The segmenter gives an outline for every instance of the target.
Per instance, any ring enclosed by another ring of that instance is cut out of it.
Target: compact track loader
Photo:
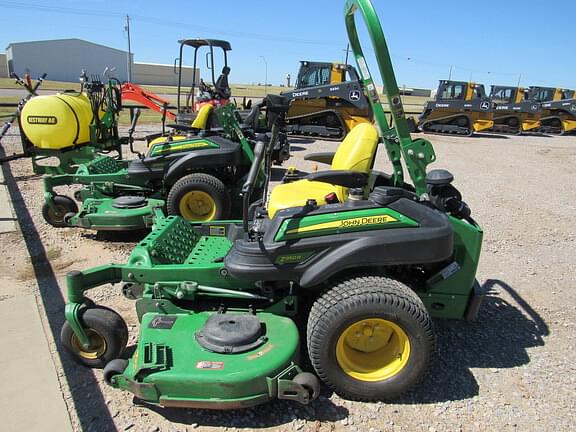
[[[293,134],[319,136],[329,138],[343,138],[356,124],[372,122],[373,118],[372,112],[363,90],[361,81],[355,68],[350,65],[335,63],[302,61],[294,90],[281,94],[292,100],[287,118],[287,131]]]
[[[492,128],[485,130],[491,132],[507,134],[520,134],[524,132],[532,132],[537,131],[540,126],[541,107],[539,102],[533,100],[527,99],[528,94],[527,90],[521,87],[491,86],[490,98],[494,106],[494,124]]]
[[[465,135],[469,136],[476,132],[484,131],[493,127],[494,123],[493,118],[494,113],[491,100],[486,95],[484,85],[468,82],[441,80],[438,87],[435,100],[427,103],[419,118],[418,127],[422,132],[429,133]]]
[[[528,99],[541,103],[541,115],[539,132],[554,135],[562,135],[576,132],[576,103],[575,92],[571,90],[557,88],[543,87],[529,87]]]
[[[350,44],[376,123],[361,123],[352,129],[333,154],[308,155],[310,159],[329,164],[331,168],[295,178],[291,176],[271,191],[254,189],[260,171],[269,184],[271,152],[290,104],[284,97],[269,95],[266,99],[273,129],[270,137],[256,137],[253,163],[243,187],[243,220],[190,223],[177,216],[157,217],[154,230],[136,246],[126,264],[110,264],[67,274],[68,301],[61,336],[62,343],[80,363],[93,367],[104,367],[104,379],[110,386],[133,393],[139,400],[168,407],[231,409],[257,405],[276,398],[308,403],[319,395],[320,381],[345,398],[367,401],[395,399],[418,383],[429,367],[436,342],[432,318],[474,319],[485,294],[475,278],[483,235],[447,170],[426,170],[436,157],[430,141],[411,138],[383,32],[370,0],[347,0],[344,12]],[[91,288],[110,283],[121,283],[123,293],[134,301],[140,325],[138,345],[129,359],[123,353],[129,336],[125,322],[115,311],[96,305],[85,296]],[[356,26],[357,15],[366,22],[393,119],[389,124],[365,59]],[[373,169],[379,148],[385,150],[391,163],[390,175]],[[302,370],[302,354],[310,357],[311,371]],[[261,198],[251,205],[253,193]]]

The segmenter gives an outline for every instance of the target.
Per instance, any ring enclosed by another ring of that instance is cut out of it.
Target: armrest
[[[335,155],[335,152],[318,152],[320,153],[315,153],[307,154],[304,156],[304,160],[308,160],[316,162],[328,164],[330,165],[332,162]]]
[[[368,174],[349,170],[328,170],[326,171],[322,171],[309,174],[304,179],[312,181],[317,181],[350,188],[357,188],[367,186],[369,177]]]

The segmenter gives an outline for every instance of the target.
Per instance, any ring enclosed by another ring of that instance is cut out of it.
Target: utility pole
[[[130,20],[129,15],[126,15],[126,22],[125,31],[127,31],[128,46],[127,63],[128,82],[132,82],[132,69],[131,48],[130,27]]]

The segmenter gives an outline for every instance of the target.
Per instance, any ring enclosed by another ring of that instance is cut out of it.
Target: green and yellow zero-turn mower
[[[81,92],[67,92],[62,94],[25,98],[19,111],[19,123],[24,153],[5,157],[4,161],[31,156],[35,173],[44,174],[44,189],[45,203],[41,212],[47,222],[56,227],[80,227],[98,230],[135,230],[152,226],[154,208],[166,208],[168,214],[181,215],[188,220],[201,221],[241,216],[241,207],[235,204],[253,159],[253,147],[256,135],[268,131],[269,127],[261,121],[260,110],[264,108],[264,103],[255,105],[247,119],[242,120],[233,105],[220,106],[211,111],[221,127],[207,129],[195,126],[174,125],[174,131],[147,136],[149,144],[146,154],[134,152],[132,137],[139,113],[135,115],[127,137],[119,137],[117,122],[119,113],[122,108],[120,82],[109,78],[108,84],[83,76]],[[284,132],[279,135],[273,158],[277,164],[289,158],[289,145]],[[56,193],[56,188],[68,185],[83,185],[75,194],[75,199]],[[139,154],[135,160],[122,159],[122,144],[129,144],[132,152]],[[54,158],[59,164],[48,164]],[[80,210],[76,201],[82,202]]]
[[[484,295],[475,278],[483,235],[452,182],[453,176],[445,170],[425,170],[436,158],[430,142],[410,137],[384,36],[377,16],[369,0],[347,0],[344,16],[352,49],[375,115],[376,127],[368,123],[355,126],[333,154],[308,155],[308,159],[330,163],[332,167],[274,187],[269,197],[264,189],[260,205],[249,205],[260,167],[269,179],[271,140],[256,143],[255,158],[243,190],[243,221],[188,222],[177,216],[158,217],[154,230],[135,248],[126,264],[103,266],[67,274],[68,301],[61,341],[79,362],[92,367],[104,367],[104,379],[111,386],[132,392],[138,399],[163,406],[225,409],[251,406],[277,398],[307,403],[318,395],[319,379],[342,396],[359,400],[388,400],[398,397],[418,382],[428,368],[436,341],[431,318],[474,319]],[[122,283],[123,294],[135,300],[140,326],[139,342],[130,360],[121,357],[129,335],[123,319],[110,309],[93,305],[84,293],[91,288],[110,283]],[[388,124],[357,36],[355,14],[358,10],[367,24],[395,125]],[[391,175],[372,170],[379,142],[385,146],[393,168]],[[270,108],[280,115],[288,109],[281,96],[273,98]],[[308,353],[314,374],[300,369],[302,352]],[[406,166],[413,184],[405,183],[402,165]]]

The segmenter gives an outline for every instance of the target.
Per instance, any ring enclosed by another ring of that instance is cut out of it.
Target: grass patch
[[[250,86],[234,85],[233,97],[239,105],[242,103],[243,93],[248,97],[258,97],[263,96],[264,86]],[[431,98],[416,96],[402,96],[405,111],[409,115],[413,115],[422,111],[423,105]],[[151,124],[160,123],[161,119],[160,114],[153,110],[143,109],[139,121],[140,124]],[[176,87],[147,87],[148,89],[155,88],[154,92],[163,92],[165,88],[175,92],[165,97],[172,105],[176,105],[177,101],[176,94]],[[0,107],[0,125],[15,112],[15,108],[11,107]],[[119,124],[123,126],[130,125],[130,113],[129,109],[124,109],[120,116]],[[17,104],[21,98],[17,96],[0,96],[0,103],[10,103]],[[286,87],[268,86],[269,93],[284,91],[288,90]],[[387,100],[385,96],[381,96],[381,100],[386,111],[388,111]],[[125,106],[135,105],[132,101],[126,101]],[[8,79],[0,79],[0,87],[2,87],[2,82],[8,81]],[[58,83],[62,85],[67,83]]]
[[[80,83],[74,83],[55,81],[45,80],[42,84],[40,88],[47,90],[62,90],[73,89],[77,91],[80,89]],[[25,89],[17,84],[14,79],[10,78],[0,78],[0,88],[15,89]],[[37,79],[33,79],[33,83],[35,83]]]
[[[282,92],[291,90],[291,88],[270,85],[266,87],[257,85],[239,84],[231,84],[232,94],[237,97],[250,96],[263,96],[268,93],[273,94],[277,94]],[[73,89],[77,91],[80,89],[80,83],[53,81],[45,80],[40,88],[46,90],[64,90]],[[142,88],[151,92],[172,95],[177,95],[177,86],[161,86],[141,85]],[[11,89],[22,89],[24,88],[15,83],[15,80],[11,78],[0,78],[0,88]]]

